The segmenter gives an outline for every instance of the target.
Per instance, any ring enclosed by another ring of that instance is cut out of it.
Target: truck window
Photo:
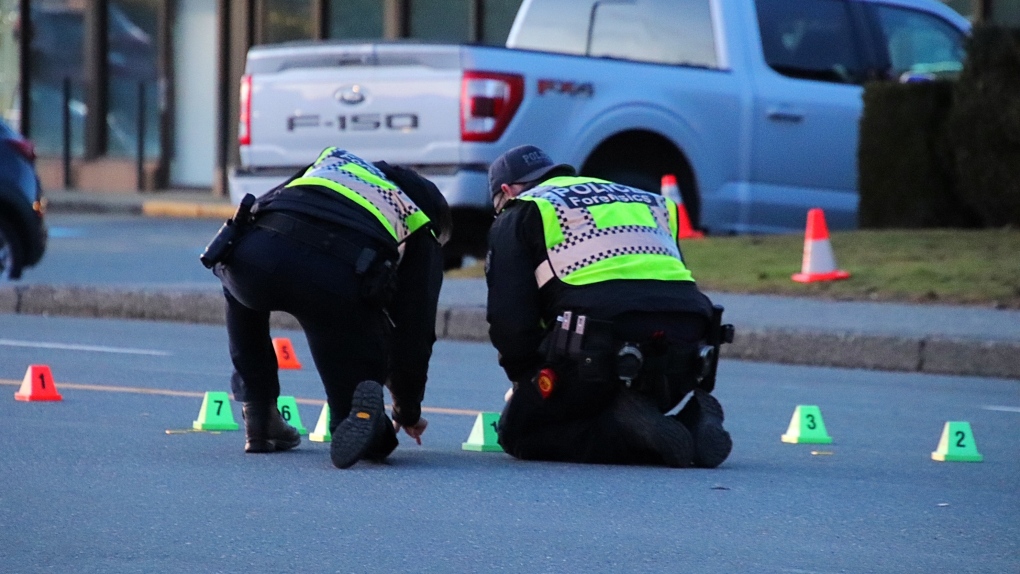
[[[886,40],[889,62],[888,77],[897,78],[904,74],[954,74],[962,70],[962,62],[964,58],[964,37],[957,29],[938,17],[913,10],[877,4],[875,12]]]
[[[607,57],[654,63],[711,67],[717,66],[712,16],[709,0],[654,0],[604,1],[594,3],[591,21],[589,55],[593,57]]]
[[[596,2],[593,0],[524,0],[511,28],[507,40],[506,47],[511,48],[568,54],[584,54],[589,27],[591,9]]]
[[[764,57],[768,65],[777,72],[786,76],[797,78],[838,83],[859,83],[863,78],[862,67],[854,42],[855,36],[847,3],[842,0],[757,0],[758,21]]]

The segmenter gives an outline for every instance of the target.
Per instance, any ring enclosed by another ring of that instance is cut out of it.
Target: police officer
[[[410,170],[380,162],[370,163],[344,150],[328,147],[312,164],[254,202],[250,215],[232,226],[244,230],[228,254],[213,269],[224,286],[230,353],[234,368],[231,385],[236,400],[242,401],[246,436],[245,452],[258,453],[288,450],[301,443],[297,431],[283,421],[276,407],[280,391],[277,361],[270,337],[270,311],[284,311],[294,316],[303,328],[316,366],[324,386],[331,415],[331,460],[339,468],[348,468],[362,458],[380,462],[397,447],[396,429],[401,428],[419,443],[428,422],[420,414],[433,342],[437,303],[442,280],[441,244],[450,232],[450,215],[447,203],[434,184]],[[392,398],[392,421],[385,415],[381,382],[389,388]]]
[[[486,266],[489,334],[513,388],[498,425],[499,442],[506,452],[517,458],[615,464],[661,464],[673,467],[716,467],[726,459],[733,445],[723,426],[723,409],[706,388],[697,388],[706,360],[699,355],[711,326],[714,306],[697,288],[678,247],[677,204],[661,196],[603,180],[576,176],[572,166],[553,163],[544,150],[527,144],[507,151],[489,167],[489,185],[497,216],[490,232]],[[693,391],[693,396],[678,414],[665,416]]]

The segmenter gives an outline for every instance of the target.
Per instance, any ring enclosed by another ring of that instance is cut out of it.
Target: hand
[[[419,418],[419,420],[416,424],[409,426],[404,426],[402,427],[406,434],[416,440],[418,445],[422,445],[421,436],[425,431],[429,422],[424,418]],[[398,422],[394,421],[394,430],[399,432],[401,426]]]

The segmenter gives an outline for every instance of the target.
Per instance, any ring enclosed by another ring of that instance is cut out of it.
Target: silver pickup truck
[[[823,207],[832,229],[855,227],[857,200],[856,151],[864,82],[951,74],[960,70],[968,21],[936,0],[523,0],[505,47],[408,43],[302,42],[251,48],[241,88],[240,165],[231,176],[230,191],[235,202],[246,193],[262,194],[317,156],[323,147],[337,145],[370,159],[411,166],[437,183],[454,209],[455,232],[447,254],[447,266],[456,266],[464,255],[484,254],[486,231],[493,217],[485,180],[488,164],[508,148],[529,142],[545,149],[556,161],[572,163],[584,173],[659,192],[662,175],[675,174],[692,223],[713,233],[801,231],[808,208]]]

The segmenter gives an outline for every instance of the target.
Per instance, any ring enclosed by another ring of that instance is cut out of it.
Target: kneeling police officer
[[[497,428],[502,448],[516,458],[594,463],[716,467],[726,459],[732,448],[731,436],[723,427],[723,409],[712,395],[719,345],[732,340],[732,326],[721,324],[722,309],[700,292],[684,262],[678,242],[677,205],[664,197],[600,179],[576,176],[572,166],[553,163],[543,150],[527,144],[507,151],[489,167],[489,184],[497,216],[490,232],[486,268],[489,334],[513,388]],[[691,394],[690,400],[676,415],[665,416]]]
[[[370,163],[342,149],[327,148],[312,164],[257,200],[249,195],[204,253],[201,261],[220,278],[224,289],[230,353],[234,368],[231,384],[235,399],[242,402],[246,436],[245,452],[258,453],[288,450],[300,444],[299,433],[284,421],[276,408],[280,390],[277,361],[270,337],[270,311],[284,311],[294,316],[304,330],[316,366],[324,386],[331,415],[331,460],[339,468],[347,468],[362,459],[382,461],[398,444],[395,430],[401,427],[418,442],[428,423],[421,415],[421,407],[435,334],[436,309],[442,281],[441,243],[450,235],[450,208],[435,185],[410,170],[378,162]],[[385,415],[381,382],[391,391],[393,422]]]

